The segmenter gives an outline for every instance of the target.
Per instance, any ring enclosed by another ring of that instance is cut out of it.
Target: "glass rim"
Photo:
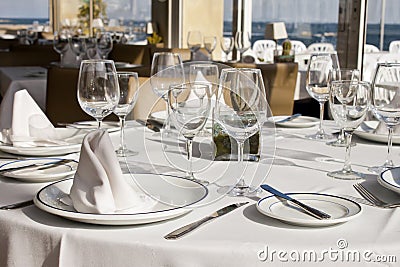
[[[179,53],[175,52],[169,52],[165,51],[163,52],[154,52],[153,57],[153,59],[155,55],[174,55],[174,56],[176,55],[180,57],[181,55]]]
[[[115,65],[114,61],[110,59],[84,59],[86,60],[82,60],[81,63],[113,63]]]
[[[223,72],[260,72],[261,74],[261,69],[255,68],[235,68],[231,67],[229,68],[225,68],[221,70],[221,74]]]
[[[331,84],[339,84],[344,83],[357,84],[366,85],[370,85],[371,83],[367,81],[361,81],[353,80],[349,80],[345,79],[347,80],[337,80],[331,81]]]

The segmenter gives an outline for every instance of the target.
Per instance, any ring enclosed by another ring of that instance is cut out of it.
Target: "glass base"
[[[205,186],[209,185],[209,181],[199,179],[195,177],[190,175],[187,175],[183,177],[185,178],[192,181],[199,183]]]
[[[382,172],[394,167],[394,166],[387,165],[383,164],[385,165],[377,166],[369,167],[368,170],[369,171],[373,173],[378,174],[378,175],[382,173]]]
[[[125,149],[118,149],[115,151],[117,156],[120,157],[125,157],[134,156],[139,154],[138,152],[134,151],[124,148]]]
[[[335,140],[334,140],[326,142],[327,145],[337,147],[346,147],[346,142],[345,140],[337,139]],[[351,144],[350,144],[352,147],[357,145],[356,144],[355,142],[351,142]]]
[[[318,134],[318,133],[316,134],[304,136],[308,139],[320,141],[326,141],[331,140],[337,138],[333,135],[324,133],[322,134]]]
[[[347,171],[342,169],[342,170],[330,172],[327,173],[328,176],[334,178],[344,180],[355,180],[364,179],[365,177],[365,175],[361,173],[353,171]]]
[[[257,194],[261,192],[261,189],[257,187],[245,186],[240,186],[236,185],[238,186],[224,186],[218,189],[217,192],[221,194],[225,194],[232,197],[240,197],[238,196],[252,197],[257,196]]]

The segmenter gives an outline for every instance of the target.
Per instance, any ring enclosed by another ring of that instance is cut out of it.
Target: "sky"
[[[337,10],[339,0],[253,0],[253,21],[273,21],[279,20],[287,22],[313,22],[317,21],[326,23],[333,22],[337,22],[337,12],[332,12],[332,10]],[[48,18],[48,0],[0,0],[0,17],[7,18],[7,17],[20,18]],[[391,23],[400,24],[400,19],[399,15],[400,9],[400,0],[386,0],[386,14],[385,19],[386,23]],[[368,0],[369,7],[368,10],[368,23],[379,23],[380,19],[380,10],[381,0]],[[150,11],[146,9],[146,1],[140,0],[133,0],[141,12],[148,14],[141,19],[149,20],[148,15]],[[130,2],[130,0],[106,0],[110,3],[110,7],[117,3],[123,3]],[[140,14],[134,14],[135,20],[140,20]],[[229,6],[230,0],[218,0],[223,2]],[[322,12],[315,12],[316,8],[324,11]],[[230,16],[230,12],[226,12],[226,17]],[[117,12],[111,12],[117,14],[122,14]]]

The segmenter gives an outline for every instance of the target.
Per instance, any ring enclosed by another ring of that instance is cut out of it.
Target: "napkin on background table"
[[[0,121],[1,141],[7,143],[22,147],[40,146],[61,145],[69,144],[57,137],[57,134],[54,127],[47,117],[30,95],[27,90],[23,89],[14,93],[14,95],[6,95],[1,104],[0,109]]]
[[[112,214],[122,210],[138,207],[144,204],[138,192],[133,189],[124,178],[112,143],[107,131],[101,130],[97,130],[91,132],[85,136],[82,145],[79,163],[70,192],[70,197],[75,209],[80,212],[89,213]]]

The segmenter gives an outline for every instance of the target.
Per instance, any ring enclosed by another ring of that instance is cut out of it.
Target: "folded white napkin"
[[[138,193],[128,184],[123,175],[111,141],[107,131],[101,130],[96,130],[87,134],[83,140],[79,162],[70,193],[70,197],[74,207],[77,211],[87,213],[92,213],[109,214],[143,205],[143,201]]]
[[[6,95],[0,107],[0,121],[1,141],[6,143],[13,144],[13,146],[25,147],[38,146],[47,146],[68,144],[60,138],[58,138],[55,128],[34,100],[30,95],[27,90],[23,89],[14,93],[14,95]]]

